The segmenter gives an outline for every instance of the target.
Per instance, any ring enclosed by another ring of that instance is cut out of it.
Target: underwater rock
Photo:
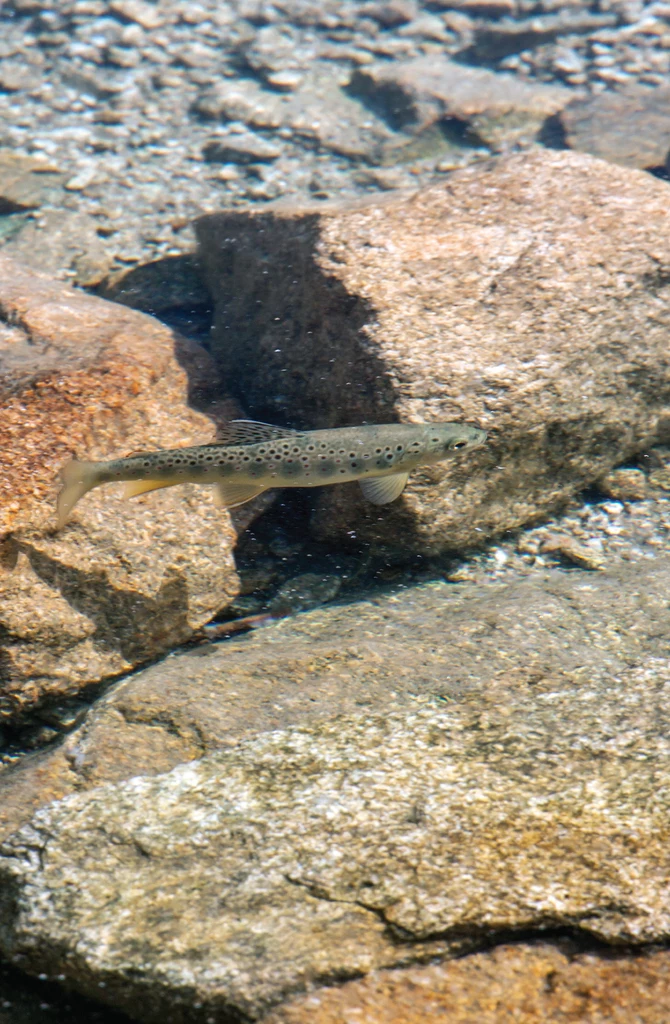
[[[670,168],[670,87],[652,88],[641,86],[631,86],[613,91],[608,91],[583,99],[574,100],[561,113],[560,120],[565,132],[566,142],[572,149],[586,152],[621,165],[638,168]]]
[[[339,576],[311,573],[307,573],[292,578],[285,582],[278,590],[269,605],[269,613],[279,616],[293,614],[317,607],[335,598],[341,587],[341,580]]]
[[[660,556],[596,573],[545,571],[540,577],[512,584],[432,583],[306,613],[259,630],[242,639],[184,650],[115,684],[59,746],[27,757],[0,773],[0,839],[24,824],[40,805],[69,793],[138,775],[154,774],[237,743],[242,736],[358,713],[363,706],[370,715],[433,701],[451,704],[489,694],[503,706],[521,692],[531,693],[560,684],[577,692],[588,686],[606,694],[611,676],[638,685],[629,665],[648,665],[649,678],[662,680],[670,628],[670,557]]]
[[[221,136],[210,139],[203,148],[203,158],[210,163],[225,163],[248,164],[276,160],[281,154],[281,148],[275,144],[252,132],[244,132]]]
[[[343,88],[348,76],[337,68],[316,65],[303,76],[294,92],[279,94],[262,88],[254,81],[221,82],[206,88],[193,106],[195,112],[209,119],[241,121],[251,127],[264,129],[280,127],[295,135],[297,139],[306,140],[324,149],[358,160],[380,161],[385,146],[402,142],[383,120],[373,114]]]
[[[210,420],[189,406],[189,400],[200,404],[216,384],[216,373],[206,353],[142,313],[86,295],[0,255],[2,406],[0,417],[0,532],[4,569],[0,575],[0,632],[2,636],[2,685],[0,719],[18,717],[35,705],[72,695],[88,683],[129,670],[183,641],[236,593],[238,585],[231,554],[236,535],[228,516],[216,508],[208,491],[184,488],[136,502],[123,502],[112,487],[82,503],[69,525],[56,535],[52,534],[58,469],[73,455],[99,457],[141,449],[177,446],[211,438],[215,430]]]
[[[487,64],[498,61],[512,54],[519,54],[551,42],[562,36],[587,36],[591,33],[616,25],[618,19],[614,12],[599,13],[588,8],[581,9],[559,4],[556,12],[525,18],[511,18],[492,23],[482,22],[476,26],[473,44],[459,54],[463,59],[478,64]]]
[[[97,232],[97,222],[85,213],[61,209],[51,209],[40,212],[39,216],[30,220],[2,249],[3,255],[40,271],[62,278],[68,278],[70,282],[82,287],[96,287],[106,278],[112,263],[111,257]]]
[[[43,157],[31,157],[17,154],[12,149],[0,148],[0,215],[32,210],[57,197],[62,187],[64,176]]]
[[[583,684],[547,674],[524,683],[501,677],[457,697],[406,709],[356,714],[243,739],[234,747],[151,778],[142,777],[80,793],[46,807],[4,843],[0,860],[0,948],[25,970],[63,975],[66,983],[147,1022],[187,1019],[202,1024],[212,1017],[252,1019],[314,985],[487,947],[516,930],[565,929],[618,946],[666,941],[670,935],[669,871],[666,838],[670,812],[670,781],[667,660],[647,658],[646,664],[603,674],[584,672]]]
[[[460,549],[542,517],[654,441],[670,400],[669,313],[670,215],[666,182],[577,153],[539,150],[469,167],[430,187],[351,204],[291,207],[279,204],[257,212],[230,211],[201,218],[197,225],[203,270],[216,304],[213,349],[232,375],[249,412],[261,419],[311,428],[369,422],[445,420],[473,423],[489,431],[488,445],[450,463],[413,474],[403,498],[387,507],[372,510],[352,488],[323,489],[313,526],[317,535],[341,542],[381,543],[404,552]]]
[[[167,257],[112,274],[102,283],[97,292],[102,297],[155,315],[179,311],[201,311],[203,316],[207,314],[211,301],[209,295],[202,282],[197,262],[191,254]]]
[[[431,55],[410,61],[380,63],[361,68],[354,73],[349,90],[387,120],[394,129],[413,132],[421,131],[438,120],[455,119],[465,124],[474,137],[493,147],[501,147],[533,140],[546,118],[559,112],[572,99],[572,93],[561,86],[525,82],[514,76],[459,64],[442,55]]]
[[[275,128],[282,124],[281,99],[252,79],[231,80],[223,79],[205,87],[193,104],[193,112],[203,119],[240,122],[262,129]]]
[[[610,497],[624,501],[636,501],[645,499],[650,491],[646,476],[640,469],[623,467],[614,470],[597,482],[598,488],[605,494]]]
[[[451,1024],[505,1024],[512,1021],[527,1024],[565,1024],[569,1021],[591,1024],[601,1021],[611,1024],[665,1024],[670,1014],[670,954],[666,949],[635,955],[628,951],[613,953],[586,951],[577,943],[563,940],[556,943],[544,942],[508,944],[441,964],[375,972],[366,978],[314,991],[288,1003],[264,1019],[262,1024],[346,1024],[357,1019],[368,1024],[424,1024],[441,1021]]]

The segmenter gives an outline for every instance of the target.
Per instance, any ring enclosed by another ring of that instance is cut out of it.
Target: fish
[[[126,481],[125,496],[129,497],[186,482],[216,485],[219,503],[227,509],[239,506],[272,487],[312,487],[357,481],[366,500],[381,506],[394,500],[403,492],[410,472],[417,467],[435,463],[482,445],[487,435],[481,428],[457,423],[367,425],[315,430],[296,430],[250,420],[235,420],[223,427],[216,441],[198,446],[140,452],[109,461],[70,461],[61,472],[62,487],[57,500],[57,529],[64,525],[78,501],[91,489],[107,483]]]

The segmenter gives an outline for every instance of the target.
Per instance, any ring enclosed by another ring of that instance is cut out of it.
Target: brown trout
[[[217,485],[219,503],[228,508],[243,504],[268,489],[278,487],[313,487],[358,480],[364,496],[371,502],[381,505],[392,501],[402,493],[412,469],[440,461],[482,444],[486,438],[485,430],[456,423],[374,425],[305,431],[294,430],[248,420],[237,420],[227,425],[216,442],[192,447],[136,453],[124,458],[101,462],[70,461],[61,472],[63,486],[57,501],[58,529],[65,523],[74,506],[89,490],[103,484],[126,480],[125,497],[186,482]]]

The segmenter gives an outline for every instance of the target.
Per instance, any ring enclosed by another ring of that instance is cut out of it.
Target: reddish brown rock
[[[231,552],[236,536],[228,516],[215,508],[208,490],[173,489],[132,503],[119,501],[118,489],[100,488],[84,498],[64,531],[53,534],[53,512],[58,470],[71,456],[105,458],[139,449],[185,445],[212,437],[213,422],[190,406],[189,393],[201,402],[216,391],[216,376],[207,354],[144,314],[84,294],[0,256],[0,362],[2,370],[0,425],[0,536],[5,570],[0,577],[1,662],[0,717],[13,717],[46,700],[56,700],[102,678],[122,673],[183,641],[238,590]]]
[[[474,954],[444,964],[400,970],[375,972],[360,981],[353,981],[336,988],[322,988],[289,1004],[264,1019],[263,1024],[434,1024],[559,1024],[665,1024],[670,1016],[670,950],[661,950],[643,955],[583,953],[568,943],[558,945],[539,943],[500,946],[488,952]]]
[[[331,538],[383,542],[404,552],[459,548],[540,518],[658,438],[669,427],[670,391],[670,210],[668,185],[646,174],[570,152],[537,151],[466,169],[429,188],[352,205],[223,213],[201,219],[198,226],[203,264],[217,306],[214,345],[234,374],[248,408],[260,418],[309,427],[367,422],[452,420],[476,423],[489,431],[489,445],[462,458],[413,474],[406,492],[398,502],[378,510],[365,503],[354,486],[323,489],[314,529]]]

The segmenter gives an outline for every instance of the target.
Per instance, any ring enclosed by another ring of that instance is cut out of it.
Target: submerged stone
[[[386,508],[371,510],[350,489],[327,489],[319,500],[312,527],[318,535],[346,545],[353,533],[358,542],[382,543],[403,552],[457,550],[545,516],[627,459],[652,445],[667,424],[670,389],[668,277],[663,268],[670,265],[670,219],[666,182],[577,153],[538,150],[463,169],[431,187],[358,202],[223,212],[198,221],[201,263],[216,306],[212,349],[235,379],[249,411],[261,418],[307,428],[371,422],[451,420],[475,424],[489,431],[487,444],[450,464],[415,475],[403,497]]]

